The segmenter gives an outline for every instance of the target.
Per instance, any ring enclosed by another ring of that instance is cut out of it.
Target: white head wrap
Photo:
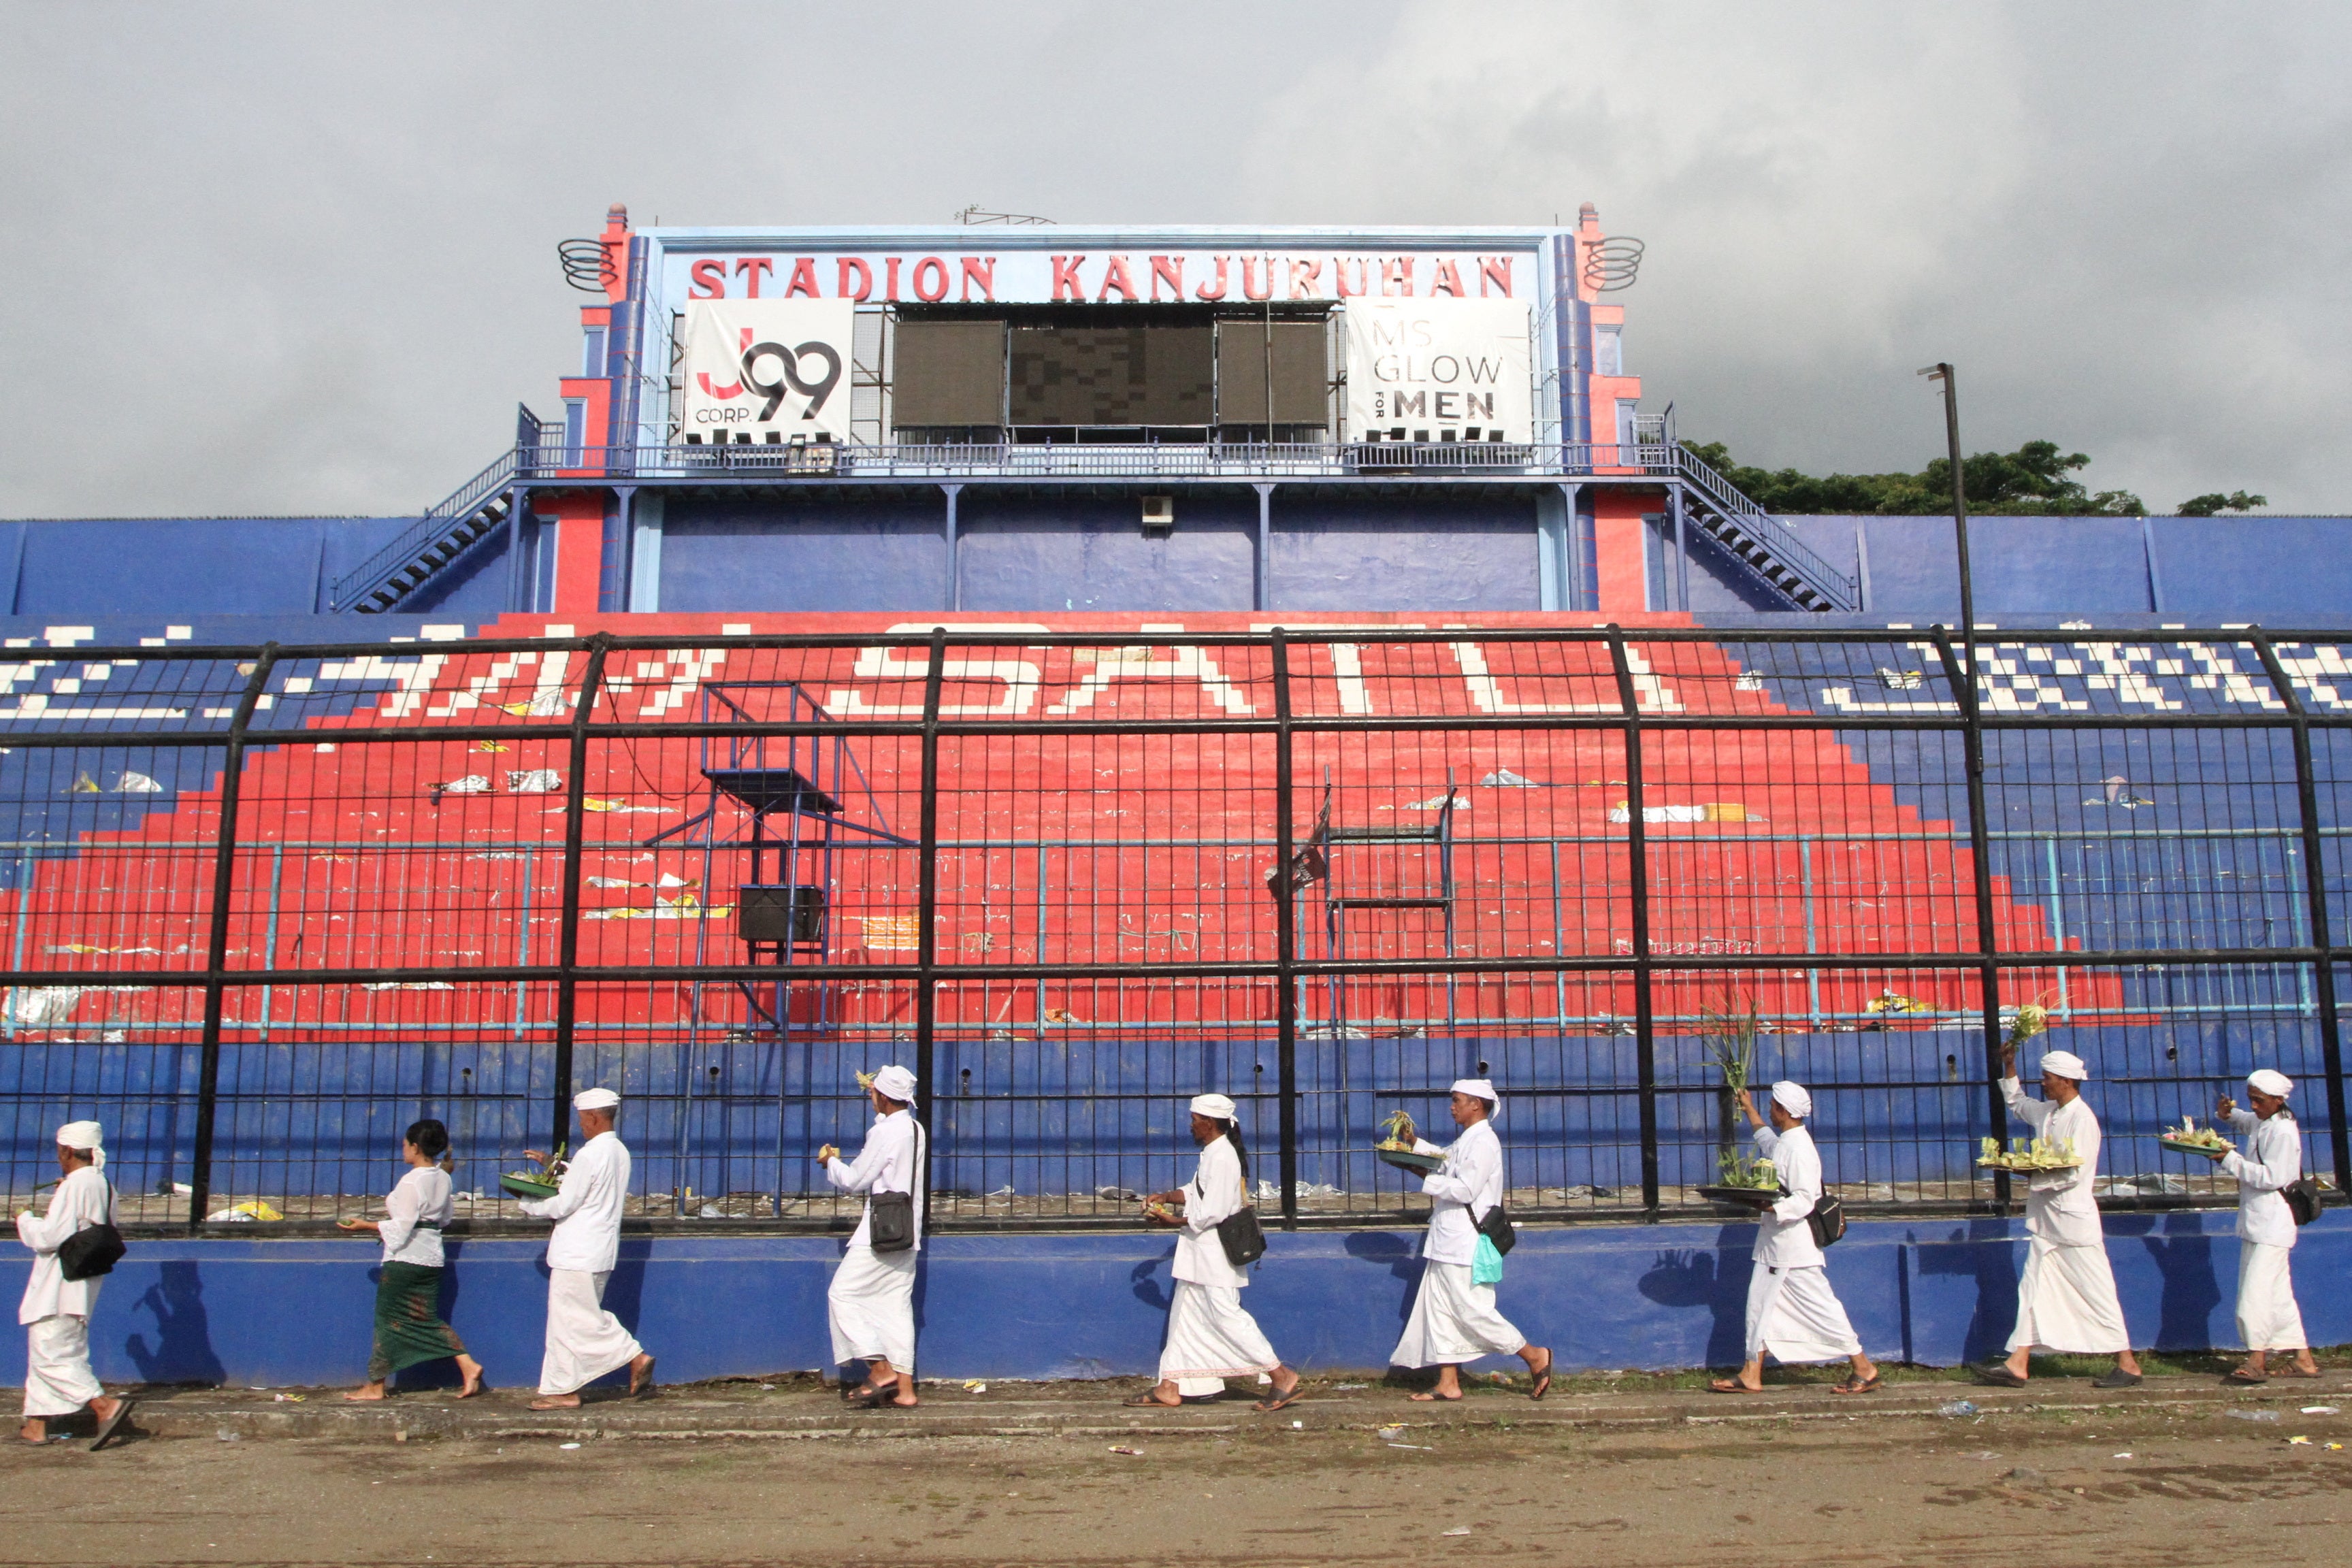
[[[102,1146],[102,1128],[97,1121],[82,1121],[63,1124],[57,1130],[56,1142],[59,1146],[89,1152],[97,1168],[103,1169],[106,1162],[105,1151]]]
[[[1453,1083],[1449,1092],[1467,1095],[1487,1102],[1491,1118],[1499,1108],[1499,1094],[1489,1079],[1462,1079]]]
[[[1773,1084],[1770,1092],[1771,1100],[1780,1105],[1788,1114],[1801,1119],[1811,1114],[1811,1101],[1809,1092],[1801,1085],[1791,1080],[1782,1080]]]
[[[2267,1095],[2284,1099],[2291,1095],[2294,1086],[2293,1080],[2274,1069],[2260,1068],[2250,1074],[2246,1081],[2250,1089]]]
[[[2063,1050],[2053,1050],[2045,1053],[2041,1059],[2041,1068],[2044,1072],[2078,1082],[2086,1081],[2090,1075],[2085,1063],[2077,1056]]]
[[[1204,1093],[1192,1098],[1189,1103],[1189,1112],[1226,1122],[1234,1119],[1236,1107],[1229,1097],[1216,1093]]]
[[[915,1099],[918,1083],[916,1076],[904,1066],[889,1065],[877,1070],[873,1076],[871,1087],[892,1100],[909,1103]]]
[[[622,1099],[616,1092],[605,1088],[597,1087],[583,1090],[575,1095],[572,1102],[576,1110],[604,1110],[618,1108]]]

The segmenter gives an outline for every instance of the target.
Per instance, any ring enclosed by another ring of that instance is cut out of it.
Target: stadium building
[[[2347,666],[2341,519],[1982,519],[1972,525],[1979,626],[1958,630],[1950,520],[1771,517],[1688,452],[1628,369],[1623,299],[1642,254],[1586,208],[1573,229],[632,229],[622,209],[562,256],[583,306],[580,364],[488,467],[415,518],[30,521],[0,525],[14,563],[0,699],[9,987],[0,1024],[0,1163],[22,1201],[68,1116],[101,1119],[140,1237],[100,1330],[125,1377],[326,1381],[364,1359],[368,1258],[329,1228],[385,1185],[400,1128],[437,1115],[458,1142],[468,1341],[494,1366],[536,1354],[536,1244],[498,1180],[561,1131],[573,1088],[619,1088],[638,1183],[617,1297],[678,1376],[816,1365],[825,1273],[850,1224],[806,1156],[860,1136],[859,1068],[914,1067],[934,1137],[924,1372],[1006,1377],[1149,1367],[1167,1245],[1138,1226],[1133,1198],[1178,1177],[1186,1096],[1216,1088],[1239,1100],[1275,1244],[1254,1304],[1301,1365],[1375,1365],[1393,1337],[1418,1191],[1373,1151],[1391,1113],[1438,1124],[1452,1079],[1494,1076],[1526,1244],[1511,1258],[1511,1312],[1577,1365],[1734,1361],[1748,1231],[1712,1197],[1735,1130],[1723,1058],[1811,1084],[1829,1177],[1859,1221],[1831,1263],[1873,1353],[1944,1363],[1998,1345],[2022,1246],[2017,1191],[1978,1151],[2013,1131],[1990,1078],[2000,1039],[2036,1026],[2094,1063],[2111,1249],[2141,1343],[2230,1342],[2231,1188],[2157,1137],[2263,1065],[2290,1073],[2311,1168],[2349,1169],[2338,1032]],[[2300,1268],[2345,1265],[2342,1213],[2329,1211]],[[2342,1309],[2307,1290],[2315,1334],[2352,1340]],[[1036,1321],[1041,1270],[1076,1315]]]

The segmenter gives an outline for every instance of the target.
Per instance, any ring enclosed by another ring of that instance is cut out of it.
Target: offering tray
[[[2227,1144],[2211,1145],[2178,1141],[2172,1138],[2158,1136],[2159,1146],[2171,1152],[2216,1157],[2233,1152],[2233,1146]]]
[[[1393,1167],[1425,1174],[1442,1170],[1446,1163],[1443,1155],[1424,1154],[1410,1150],[1375,1149],[1374,1152],[1381,1162]]]
[[[555,1183],[507,1173],[499,1177],[500,1187],[509,1194],[525,1199],[542,1200],[554,1197],[560,1190]]]
[[[1768,1209],[1785,1194],[1777,1189],[1716,1184],[1706,1184],[1696,1189],[1701,1195],[1713,1202],[1759,1210]]]

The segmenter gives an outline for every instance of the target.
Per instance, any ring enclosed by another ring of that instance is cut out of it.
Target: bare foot
[[[580,1395],[576,1393],[558,1395],[544,1395],[530,1402],[527,1408],[536,1411],[577,1408],[583,1404]]]
[[[351,1402],[383,1401],[386,1395],[385,1384],[381,1382],[370,1382],[357,1390],[345,1394],[342,1399]]]
[[[457,1397],[463,1399],[476,1396],[484,1390],[485,1370],[479,1363],[467,1356],[459,1356],[457,1360],[465,1383]]]

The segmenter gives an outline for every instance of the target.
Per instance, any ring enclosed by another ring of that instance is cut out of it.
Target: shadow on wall
[[[1718,1235],[1714,1249],[1670,1249],[1660,1253],[1652,1267],[1636,1284],[1643,1297],[1662,1306],[1681,1309],[1705,1308],[1711,1316],[1705,1357],[1707,1365],[1737,1365],[1745,1361],[1745,1310],[1752,1261],[1753,1226],[1726,1226]]]
[[[2197,1216],[2176,1214],[2160,1217],[2148,1215],[2108,1215],[2104,1220],[2109,1245],[2120,1252],[2128,1240],[2137,1240],[2153,1260],[2161,1277],[2158,1321],[2153,1345],[2157,1349],[2202,1349],[2227,1337],[2227,1324],[2217,1337],[2212,1317],[2225,1298],[2220,1284],[2215,1237],[2200,1233]],[[2144,1330],[2136,1328],[2133,1337],[2136,1343],[2144,1341]]]
[[[1361,1232],[1349,1234],[1345,1240],[1345,1249],[1351,1258],[1374,1264],[1387,1264],[1390,1275],[1406,1287],[1398,1299],[1394,1310],[1398,1332],[1401,1336],[1410,1317],[1422,1268],[1412,1241],[1403,1236],[1384,1232]]]
[[[1973,1278],[1977,1295],[1964,1336],[1961,1360],[1973,1362],[2001,1352],[2015,1322],[2019,1270],[2017,1247],[2009,1245],[2011,1222],[2003,1218],[1989,1217],[1971,1221],[1940,1238],[1946,1245],[1936,1245],[1933,1239],[1913,1248],[1920,1275]]]
[[[141,1381],[151,1384],[221,1384],[226,1378],[225,1368],[213,1349],[209,1321],[204,1301],[200,1265],[191,1260],[159,1264],[160,1279],[139,1297],[133,1310],[152,1314],[156,1333],[152,1347],[145,1333],[134,1332],[125,1340],[124,1350],[140,1370]]]

